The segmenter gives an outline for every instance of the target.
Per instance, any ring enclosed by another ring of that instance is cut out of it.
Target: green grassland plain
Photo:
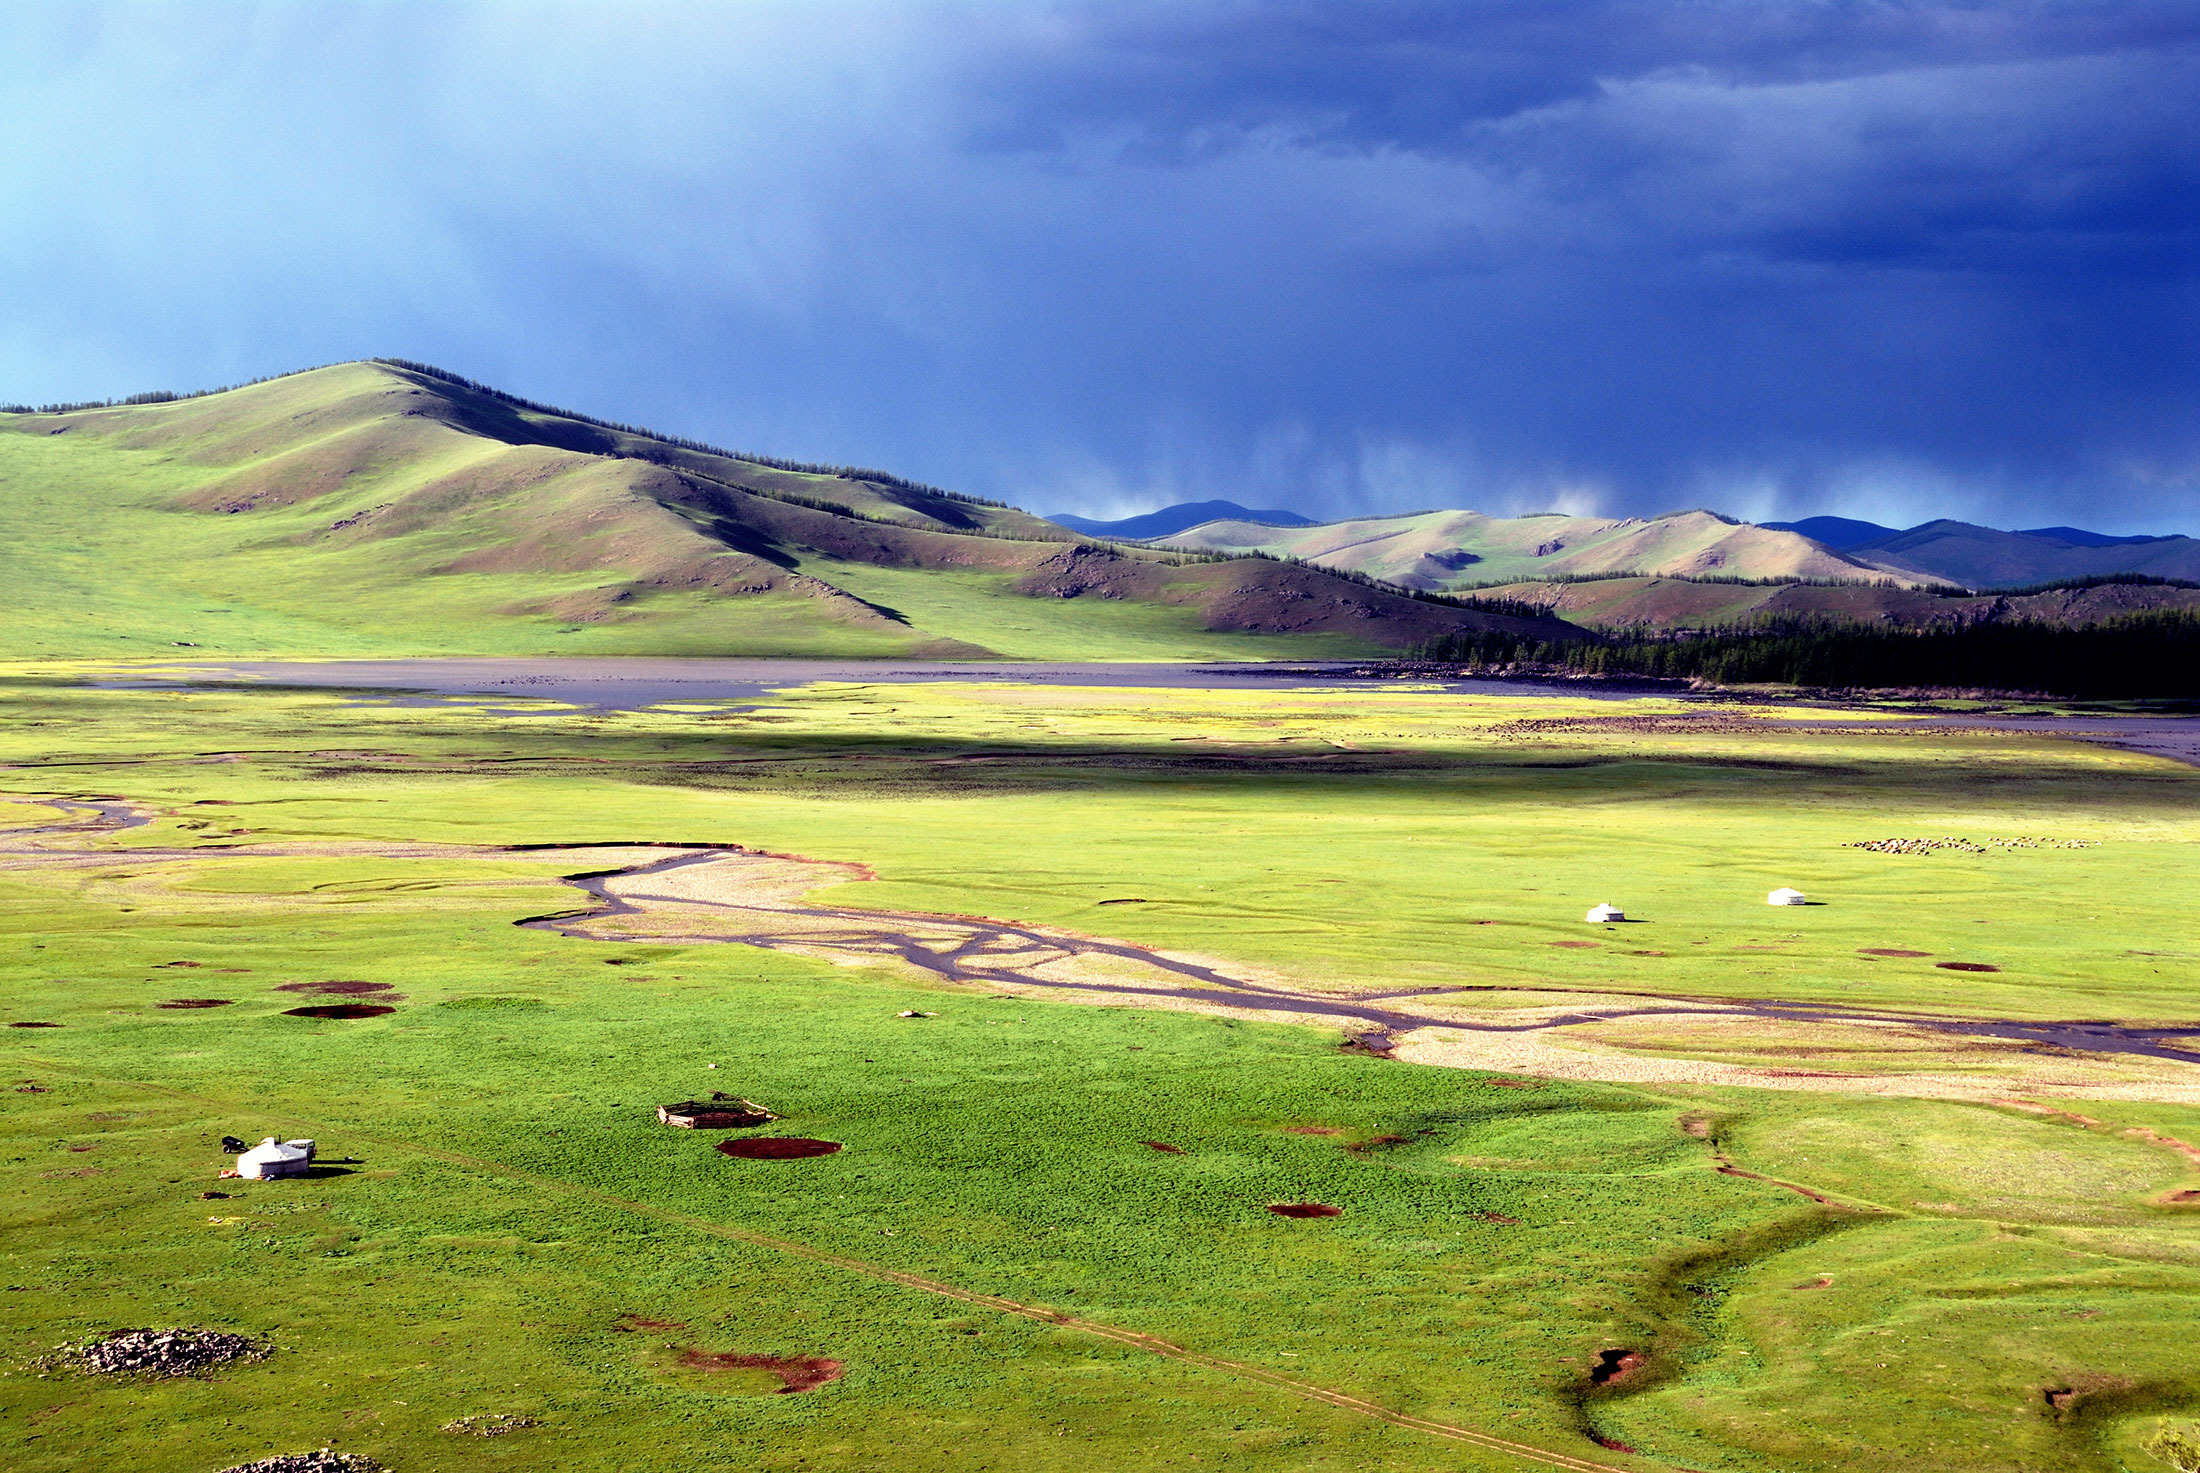
[[[608,713],[518,702],[400,705],[287,689],[94,690],[65,669],[15,666],[0,687],[1,819],[14,834],[63,819],[39,798],[123,797],[158,813],[85,865],[0,867],[7,1021],[62,1025],[6,1031],[6,1430],[10,1468],[207,1469],[325,1443],[403,1468],[1520,1468],[1521,1457],[1396,1419],[1420,1419],[1615,1468],[2153,1470],[2146,1435],[2200,1410],[2193,1160],[2148,1136],[2200,1141],[2200,1109],[2123,1099],[2042,1114],[1988,1103],[1496,1078],[1345,1053],[1337,1030],[963,989],[742,946],[583,942],[511,923],[582,903],[553,860],[500,850],[364,858],[345,844],[729,843],[867,865],[877,879],[830,890],[833,905],[1000,916],[1224,958],[1328,988],[1619,987],[2047,1018],[2191,1021],[2198,774],[2156,759],[2015,734],[1922,734],[1885,721],[1666,729],[1671,703],[1469,698],[1424,691],[1139,691],[991,685],[817,685],[751,703]],[[203,1323],[272,1336],[267,1360],[177,1382],[104,1381],[35,1364],[55,1343],[113,1327]],[[654,1105],[716,1087],[753,1096],[844,1151],[808,1162],[738,1162],[654,1121]],[[345,1167],[288,1184],[217,1183],[220,1135],[310,1134]],[[289,1017],[293,981],[391,983],[397,1011],[351,1022]],[[839,1380],[788,1396],[764,1373],[699,1373],[686,1350],[837,1359]],[[2085,839],[2095,847],[1888,856],[1847,846],[1889,836]],[[1602,899],[1626,904],[1657,957],[1556,947]],[[457,1417],[507,1412],[537,1424],[495,1439],[441,1431]],[[1985,975],[1857,953],[1906,948],[1999,966]],[[1600,1351],[1646,1352],[1641,1370],[1594,1385]],[[1785,882],[1829,903],[1774,912],[1763,891]],[[1326,1201],[1342,1216],[1294,1222],[1266,1206]],[[175,997],[233,998],[220,1009],[159,1010]]]

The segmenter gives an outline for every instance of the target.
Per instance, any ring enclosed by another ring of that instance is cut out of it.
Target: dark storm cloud
[[[0,268],[36,287],[0,305],[0,397],[47,397],[206,381],[375,351],[430,358],[541,396],[780,453],[863,460],[1047,509],[1105,510],[1210,494],[1331,513],[1437,504],[1648,511],[1699,502],[1754,516],[1815,511],[2170,528],[2199,486],[2200,13],[2177,5],[1627,4],[1178,4],[551,8],[459,5],[80,10],[0,20],[14,65],[0,83]]]

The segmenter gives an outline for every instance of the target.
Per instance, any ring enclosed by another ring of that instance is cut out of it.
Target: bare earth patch
[[[683,1368],[702,1371],[761,1370],[778,1377],[782,1383],[778,1394],[796,1394],[809,1391],[839,1378],[844,1367],[838,1360],[815,1357],[788,1357],[730,1352],[709,1352],[691,1349],[683,1353],[680,1362]]]
[[[1519,1031],[1471,1031],[1434,1025],[1399,1037],[1394,1055],[1405,1062],[1561,1079],[1620,1083],[1703,1085],[1992,1102],[2014,1094],[2200,1104],[2200,1065],[2170,1059],[2044,1053],[2018,1042],[1978,1041],[1871,1020],[1768,1023],[1674,1004],[1635,1016],[1551,1029],[1518,1028],[1539,1015],[1576,1014],[1579,1008],[1508,1009],[1476,1019],[1489,1024],[1504,1018]],[[1847,1067],[1810,1069],[1771,1061],[1811,1053]]]

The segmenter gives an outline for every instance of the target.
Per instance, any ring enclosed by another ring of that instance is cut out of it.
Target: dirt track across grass
[[[899,965],[954,983],[1015,990],[1029,988],[1092,1000],[1341,1025],[1368,1051],[1414,1062],[1614,1082],[1723,1084],[1782,1089],[1977,1099],[2017,1090],[2200,1103],[2200,1028],[2147,1028],[2094,1021],[2040,1022],[1893,1012],[1771,1000],[1704,999],[1681,994],[1482,987],[1439,988],[1411,994],[1319,992],[1214,962],[1062,930],[975,917],[824,906],[805,899],[813,890],[873,877],[863,866],[727,848],[686,848],[613,871],[570,877],[595,903],[586,911],[522,922],[577,938],[625,942],[736,942],[848,964]],[[1623,1032],[1637,1021],[1647,1024],[1705,1023],[1776,1046],[1779,1038],[1802,1029],[1844,1030],[1867,1043],[1923,1038],[1940,1052],[1963,1051],[1965,1067],[1867,1073],[1770,1067],[1627,1052]],[[1564,1003],[1492,1010],[1444,1006],[1443,997],[1498,991],[1547,992]],[[2099,1055],[2138,1077],[2071,1079],[2070,1053]]]
[[[72,819],[0,833],[0,870],[159,866],[231,858],[342,857],[550,862],[591,899],[588,908],[518,922],[582,940],[630,943],[739,943],[851,965],[900,967],[949,983],[1078,999],[1338,1026],[1365,1052],[1409,1062],[1599,1082],[1696,1084],[1975,1100],[2017,1093],[2200,1104],[2200,1028],[1969,1018],[1764,999],[1716,999],[1615,989],[1452,986],[1407,993],[1323,992],[1214,961],[1073,932],[985,918],[811,904],[811,892],[873,877],[863,866],[714,845],[605,845],[523,849],[385,842],[227,842],[215,847],[113,847],[113,834],[151,822],[152,812],[118,799],[39,799]],[[1916,1059],[1869,1071],[1762,1066],[1746,1058],[1813,1031],[1851,1051],[1905,1045]],[[1741,1061],[1699,1056],[1630,1033],[1693,1027],[1710,1054],[1740,1053]],[[1549,994],[1548,1005],[1467,1007],[1473,993]],[[349,984],[310,983],[312,991],[349,990]]]

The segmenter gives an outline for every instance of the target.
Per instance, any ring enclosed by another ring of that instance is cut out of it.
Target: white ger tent
[[[315,1155],[315,1142],[309,1139],[279,1142],[270,1136],[257,1146],[240,1154],[237,1159],[238,1176],[249,1179],[271,1179],[306,1175]]]

